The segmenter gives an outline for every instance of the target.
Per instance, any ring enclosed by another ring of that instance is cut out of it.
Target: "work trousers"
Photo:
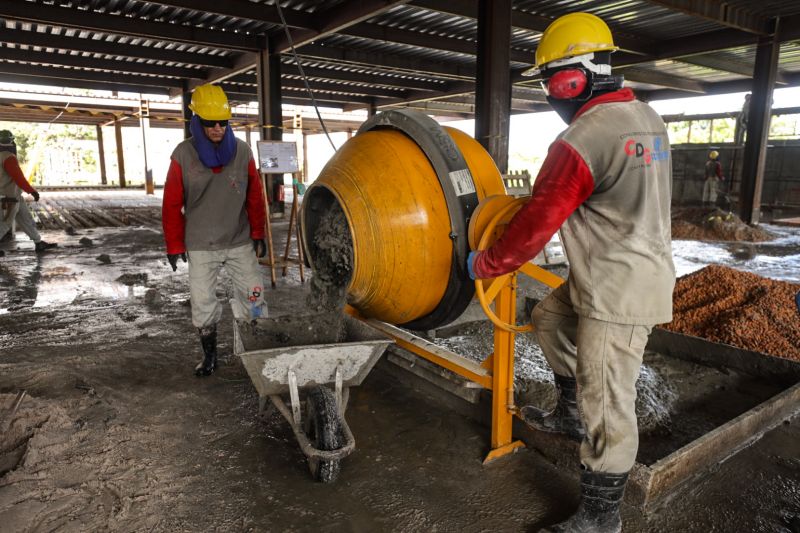
[[[718,178],[714,177],[710,177],[705,180],[703,189],[702,198],[702,202],[705,204],[716,204],[717,199],[719,191],[719,182]]]
[[[15,186],[11,187],[7,187],[3,190],[8,194],[0,194],[0,196],[12,198],[16,198],[16,202],[8,204],[5,214],[0,219],[0,237],[4,236],[12,227],[15,219],[18,227],[36,243],[40,242],[42,239],[36,228],[35,222],[25,200],[22,198],[21,189]]]
[[[564,282],[533,309],[532,318],[539,343],[548,362],[555,373],[567,377],[574,377],[577,381],[577,402],[586,435],[580,447],[581,464],[590,471],[612,473],[627,473],[634,464],[638,447],[638,431],[635,409],[636,385],[645,346],[652,326],[611,323],[577,315],[571,303],[568,286]]]
[[[248,244],[234,248],[211,251],[187,251],[192,317],[193,325],[198,328],[206,328],[217,323],[222,315],[222,306],[216,295],[217,280],[220,271],[223,265],[232,281],[234,295],[230,302],[234,317],[238,320],[249,320],[267,316],[267,307],[263,295],[264,291],[263,276],[252,245]]]

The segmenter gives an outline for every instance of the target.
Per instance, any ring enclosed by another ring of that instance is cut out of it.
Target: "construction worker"
[[[32,196],[35,202],[39,202],[40,195],[25,178],[16,156],[17,149],[13,133],[8,130],[0,130],[0,202],[3,206],[0,210],[0,238],[4,237],[12,228],[14,220],[31,239],[34,243],[34,249],[38,254],[57,246],[57,244],[45,242],[37,230],[35,222],[28,207],[21,194],[22,190]]]
[[[719,160],[719,153],[716,149],[709,152],[708,159],[705,164],[705,179],[702,196],[703,206],[712,207],[716,205],[718,196],[720,183],[725,180],[722,171],[722,166]]]
[[[266,206],[259,175],[249,145],[236,138],[229,124],[231,112],[227,97],[220,87],[204,84],[195,90],[189,107],[194,113],[190,122],[191,137],[179,144],[173,152],[164,190],[162,220],[169,264],[176,272],[179,259],[188,263],[192,320],[199,333],[204,357],[195,369],[196,376],[209,376],[217,367],[217,324],[221,317],[222,307],[216,296],[217,277],[223,265],[232,280],[234,292],[231,304],[235,319],[247,320],[267,315],[263,295],[263,278],[257,258],[266,254],[265,233]]]
[[[549,531],[572,532],[621,532],[619,507],[638,446],[635,385],[651,327],[672,319],[672,294],[675,278],[671,249],[670,208],[671,182],[670,146],[664,122],[649,105],[636,100],[632,91],[623,87],[623,78],[611,73],[610,54],[616,49],[608,26],[594,14],[574,13],[558,18],[545,30],[536,52],[533,73],[541,76],[548,102],[568,125],[552,144],[534,185],[531,197],[510,222],[502,237],[489,249],[469,254],[467,267],[473,278],[491,278],[513,271],[537,255],[559,227],[570,266],[568,281],[554,290],[533,310],[532,317],[539,343],[553,371],[559,396],[555,409],[548,413],[529,405],[521,410],[524,421],[538,430],[561,433],[580,441],[581,503],[575,514]]]

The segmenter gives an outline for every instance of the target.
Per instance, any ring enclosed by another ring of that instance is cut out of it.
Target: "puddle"
[[[714,243],[710,242],[679,240],[673,241],[673,257],[678,277],[691,273],[711,264],[723,264],[738,269],[754,273],[764,277],[785,281],[800,282],[800,228],[794,228],[766,225],[762,225],[765,229],[779,236],[774,241],[759,243],[725,242]]]

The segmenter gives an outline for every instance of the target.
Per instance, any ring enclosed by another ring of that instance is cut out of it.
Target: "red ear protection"
[[[564,69],[555,73],[547,80],[542,84],[546,95],[556,99],[572,99],[581,95],[586,88],[588,81],[586,74],[582,69]]]

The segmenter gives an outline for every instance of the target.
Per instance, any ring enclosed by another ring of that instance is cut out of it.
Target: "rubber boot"
[[[35,244],[35,252],[40,253],[56,247],[57,247],[57,243],[49,243],[44,241],[40,241],[36,243]]]
[[[629,473],[615,474],[600,472],[582,471],[581,476],[581,500],[577,512],[563,522],[542,530],[551,533],[622,533],[622,524],[619,511]]]
[[[214,372],[217,366],[217,334],[216,325],[203,328],[199,328],[200,339],[204,354],[204,359],[195,368],[195,375],[199,377],[208,376]]]
[[[522,408],[521,415],[526,424],[532,428],[540,431],[565,434],[570,438],[577,441],[582,441],[585,435],[585,431],[581,421],[577,403],[577,386],[576,379],[554,374],[555,382],[558,393],[558,398],[556,406],[552,411],[548,412],[532,406],[526,406]]]

